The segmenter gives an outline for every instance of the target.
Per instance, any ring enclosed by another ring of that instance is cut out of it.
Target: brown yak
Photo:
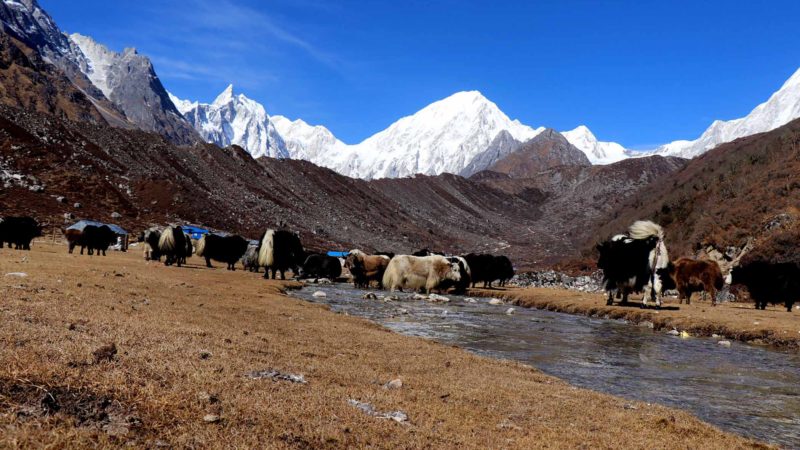
[[[345,266],[351,273],[354,285],[356,287],[368,288],[370,281],[377,281],[381,289],[382,287],[382,281],[384,273],[390,261],[390,257],[383,255],[368,255],[362,251],[355,249],[349,252],[345,262]]]
[[[708,292],[712,300],[712,306],[716,306],[716,292],[723,287],[723,279],[719,265],[715,261],[705,260],[697,260],[689,258],[681,258],[676,261],[669,263],[666,268],[658,269],[657,274],[661,279],[664,290],[671,289],[676,289],[679,294],[680,304],[686,299],[686,304],[690,304],[691,296],[694,292]]]

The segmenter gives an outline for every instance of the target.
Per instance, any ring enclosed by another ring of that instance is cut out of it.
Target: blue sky
[[[677,139],[697,137],[713,120],[741,117],[770,96],[800,65],[799,1],[708,1],[545,1],[533,2],[465,1],[185,0],[39,0],[64,31],[84,33],[116,50],[131,46],[151,57],[165,86],[179,97],[211,102],[230,82],[240,92],[263,103],[270,114],[280,114],[327,126],[343,141],[354,144],[432,102],[460,90],[479,90],[508,114],[531,126],[549,126],[563,131],[585,123],[601,140],[613,140],[633,148],[646,148]]]

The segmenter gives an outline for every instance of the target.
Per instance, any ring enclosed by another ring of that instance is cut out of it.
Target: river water
[[[335,284],[309,287],[291,294],[306,300],[330,305],[333,311],[367,318],[402,334],[427,338],[450,345],[455,345],[484,356],[520,361],[578,386],[626,398],[661,404],[689,411],[700,418],[725,430],[789,448],[800,448],[800,354],[795,351],[783,351],[732,342],[731,348],[720,346],[715,338],[681,338],[623,322],[516,307],[512,315],[506,314],[509,305],[490,305],[488,299],[472,299],[473,303],[462,297],[448,296],[450,303],[435,303],[411,299],[411,294],[397,293],[398,301],[362,300],[365,291],[353,289],[350,285]],[[328,297],[318,298],[311,295],[316,291],[324,291]],[[370,291],[381,297],[389,293]]]

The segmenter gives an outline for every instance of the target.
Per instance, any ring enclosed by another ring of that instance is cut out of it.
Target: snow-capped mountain
[[[127,49],[120,54],[111,51],[87,37],[79,35],[68,36],[61,31],[53,19],[41,8],[36,0],[1,0],[0,5],[0,31],[11,35],[33,49],[45,60],[61,70],[78,89],[85,93],[110,125],[128,127],[137,127],[144,130],[158,132],[176,143],[185,144],[197,142],[199,137],[174,107],[168,97],[149,60],[132,49]]]
[[[238,145],[245,149],[256,158],[264,156],[276,158],[290,158],[285,142],[276,129],[265,109],[261,104],[248,98],[242,94],[234,94],[233,86],[229,85],[211,104],[207,104],[182,100],[171,94],[169,95],[173,103],[183,116],[207,142],[211,142],[223,147],[231,145]]]
[[[572,130],[561,133],[570,143],[586,154],[592,164],[601,165],[614,163],[631,157],[632,153],[619,144],[614,142],[599,142],[592,132],[585,126],[581,125]]]
[[[320,162],[344,175],[365,178],[402,177],[420,173],[427,174],[458,173],[467,166],[474,157],[485,150],[500,131],[505,130],[517,141],[526,141],[541,132],[544,128],[534,129],[508,117],[492,102],[476,91],[456,93],[442,100],[435,102],[412,115],[402,118],[384,130],[332,158]]]
[[[800,68],[765,102],[757,106],[745,117],[727,121],[716,120],[711,125],[698,139],[691,141],[675,141],[657,148],[653,153],[663,155],[668,155],[692,158],[700,155],[723,143],[732,141],[738,138],[772,130],[800,117]]]
[[[0,5],[0,31],[10,35],[24,43],[37,52],[47,62],[52,64],[62,71],[76,86],[83,90],[91,97],[103,97],[101,92],[84,76],[79,66],[86,63],[83,53],[58,27],[55,22],[46,11],[39,6],[37,0],[1,0]]]
[[[288,153],[292,159],[300,159],[314,162],[321,159],[324,154],[334,155],[347,150],[347,145],[335,137],[331,131],[321,125],[313,126],[300,119],[293,121],[283,116],[275,115],[270,118],[276,129],[285,142]]]

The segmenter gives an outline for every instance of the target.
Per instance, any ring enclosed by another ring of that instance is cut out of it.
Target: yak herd
[[[285,273],[290,270],[299,279],[338,279],[346,267],[356,288],[367,288],[373,285],[385,289],[430,292],[434,290],[462,294],[479,282],[490,288],[496,280],[501,287],[515,275],[513,265],[507,257],[484,254],[449,255],[424,249],[409,255],[397,255],[387,252],[366,253],[357,249],[346,253],[343,259],[325,254],[305,252],[298,234],[284,229],[265,231],[258,241],[249,241],[241,236],[222,233],[206,234],[196,241],[179,226],[147,228],[139,236],[145,259],[164,262],[167,266],[181,266],[193,255],[203,258],[207,267],[212,268],[212,261],[225,263],[228,270],[235,270],[238,262],[244,269],[255,272],[264,269],[264,278],[285,278]],[[670,261],[662,227],[650,221],[636,221],[627,231],[597,245],[596,249],[599,254],[597,265],[603,274],[603,286],[608,295],[607,304],[612,305],[615,297],[626,305],[631,294],[643,294],[641,307],[647,307],[652,303],[659,308],[664,291],[677,290],[680,303],[690,303],[692,294],[698,292],[710,293],[713,307],[725,281],[717,262],[680,257],[677,261]],[[800,264],[754,261],[734,268],[729,276],[728,283],[746,286],[758,309],[764,309],[767,303],[784,305],[789,312],[800,295]],[[106,225],[87,225],[82,230],[68,229],[65,233],[70,254],[78,246],[81,253],[104,255],[117,240],[116,234]],[[42,235],[43,225],[30,217],[5,217],[0,220],[0,248],[6,246],[19,250],[29,250],[32,240]]]

